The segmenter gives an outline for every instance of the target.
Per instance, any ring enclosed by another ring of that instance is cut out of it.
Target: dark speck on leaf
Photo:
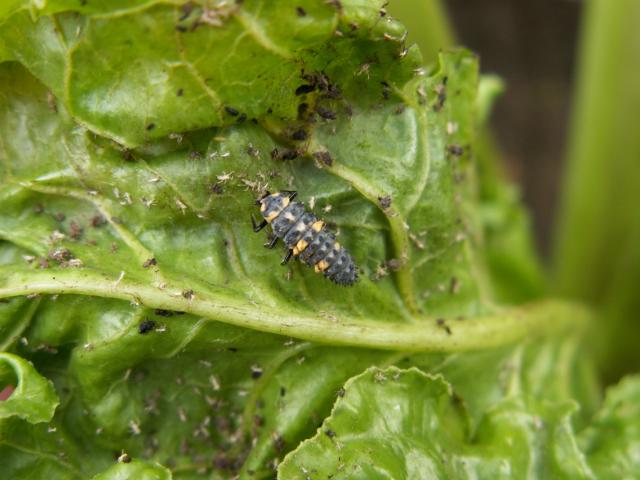
[[[285,387],[281,386],[280,389],[280,397],[284,397],[286,395],[286,391]]]
[[[308,104],[303,102],[298,105],[298,116],[301,117],[307,112],[309,106]]]
[[[242,113],[238,118],[237,122],[239,123],[243,123],[247,119],[247,115],[244,113]]]
[[[333,163],[333,160],[331,154],[327,151],[319,151],[313,153],[314,158],[316,158],[323,165],[331,167]]]
[[[456,278],[455,276],[450,278],[449,292],[454,295],[458,293],[460,289],[460,283],[457,277]]]
[[[233,460],[228,457],[227,453],[223,452],[218,452],[215,456],[213,460],[213,467],[218,470],[228,470],[232,469],[233,465]]]
[[[337,395],[342,398],[343,397],[344,397],[346,392],[344,388],[342,388],[342,387],[338,390]]]
[[[146,268],[157,265],[157,260],[154,258],[149,258],[143,263],[143,267]]]
[[[133,161],[134,159],[133,153],[128,149],[123,149],[121,153],[124,160],[127,161]]]
[[[182,33],[186,33],[188,30],[186,26],[182,25],[176,25],[175,28],[178,31]]]
[[[276,433],[274,436],[274,448],[276,452],[276,453],[280,453],[284,450],[285,444],[284,440],[281,435],[280,435]]]
[[[186,299],[190,300],[193,299],[194,295],[194,291],[192,290],[187,290],[182,292],[182,296]]]
[[[53,260],[60,262],[66,261],[72,258],[71,252],[66,248],[57,248],[48,252],[48,257]]]
[[[336,112],[324,107],[318,106],[317,108],[316,106],[316,111],[321,118],[328,120],[334,120],[338,117],[337,116]]]
[[[336,436],[335,432],[330,429],[328,429],[323,432],[328,436],[326,437],[332,438]]]
[[[157,309],[154,311],[155,315],[163,317],[170,317],[174,315],[174,312],[173,312],[169,310],[159,309]]]
[[[211,192],[217,194],[217,195],[221,195],[223,192],[224,191],[223,186],[221,183],[215,183],[210,186],[210,188]]]
[[[302,141],[307,139],[307,132],[303,129],[299,129],[295,131],[294,131],[291,136],[292,140],[298,141]]]
[[[439,112],[443,107],[445,103],[447,97],[446,92],[446,76],[442,84],[435,87],[435,89],[437,96],[437,100],[433,106],[433,111]]]
[[[154,123],[150,123],[146,126],[146,130],[149,131],[154,129],[156,125]]]
[[[130,463],[132,460],[131,456],[126,453],[123,452],[123,453],[117,456],[117,461],[120,463]]]
[[[231,353],[235,353],[239,350],[238,349],[234,347],[230,347],[226,350],[233,352]]]
[[[298,16],[303,17],[307,15],[306,11],[302,7],[298,6],[297,8],[296,6],[296,12]]]
[[[347,115],[347,116],[352,117],[353,115],[353,109],[350,104],[349,106],[347,103],[344,108]]]
[[[386,209],[390,208],[391,204],[392,204],[392,200],[391,196],[381,196],[383,197],[378,197],[378,200],[381,207],[386,210]]]
[[[55,219],[60,222],[64,221],[66,217],[65,213],[59,212],[55,214]]]
[[[44,212],[44,208],[42,204],[38,203],[33,208],[33,212],[37,214],[40,214]]]
[[[394,111],[395,114],[401,114],[405,111],[406,107],[404,104],[399,104]]]
[[[381,81],[383,82],[380,82],[383,88],[382,89],[382,95],[385,100],[389,98],[391,94],[391,88],[387,82],[385,81]]]
[[[334,99],[339,99],[342,95],[340,88],[330,83],[324,91],[323,95],[325,98]]]
[[[271,107],[270,106],[267,110],[267,114],[271,114],[273,111]]]
[[[437,325],[445,330],[448,335],[450,335],[453,333],[452,332],[449,326],[448,326],[443,318],[438,318],[436,321]]]
[[[259,415],[254,415],[253,422],[255,427],[259,428],[263,426],[265,422],[265,420],[263,416]]]
[[[402,265],[402,263],[399,259],[392,258],[385,262],[386,266],[393,271],[396,271],[400,269]]]
[[[258,365],[252,365],[251,368],[251,376],[253,379],[257,379],[261,377],[263,373],[263,372],[262,368]]]
[[[271,159],[275,160],[280,158],[280,154],[278,149],[276,148],[274,148],[270,153]]]
[[[52,92],[48,92],[47,95],[47,102],[49,107],[54,113],[58,113],[58,109],[55,96]]]
[[[190,2],[184,3],[181,8],[183,14],[179,17],[179,21],[183,21],[187,19],[190,15],[193,9],[194,4]]]
[[[198,151],[192,151],[189,153],[189,157],[192,159],[197,159],[202,158],[202,153]]]
[[[301,95],[306,94],[312,92],[316,89],[315,85],[311,85],[303,84],[296,89],[295,94],[297,95]]]
[[[141,334],[145,334],[155,329],[156,325],[156,322],[152,320],[146,319],[140,323],[138,328],[138,332]]]
[[[249,144],[246,151],[249,156],[256,158],[259,156],[259,151],[250,144]]]
[[[82,233],[82,229],[78,223],[74,221],[70,221],[70,237],[75,240],[77,240],[81,237]]]
[[[106,219],[101,215],[96,215],[92,217],[91,222],[91,226],[95,228],[100,226],[106,223]]]
[[[225,110],[229,115],[233,116],[237,116],[239,115],[239,111],[232,107],[226,105]]]
[[[183,88],[179,88],[176,93],[176,95],[180,97],[183,96],[184,93],[184,89]]]
[[[447,146],[447,150],[450,154],[458,156],[461,156],[464,152],[464,150],[462,146],[456,144],[452,144]]]
[[[298,157],[300,155],[299,154],[298,150],[286,150],[280,154],[279,158],[284,161],[285,160],[292,160]]]

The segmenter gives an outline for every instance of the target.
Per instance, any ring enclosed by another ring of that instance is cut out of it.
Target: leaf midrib
[[[581,329],[588,323],[591,313],[581,305],[561,300],[546,300],[532,304],[459,320],[445,320],[450,332],[435,317],[421,316],[413,323],[387,321],[363,320],[336,313],[340,317],[333,321],[307,311],[278,308],[259,303],[251,304],[224,295],[199,292],[191,299],[183,298],[181,289],[168,283],[164,288],[138,284],[90,269],[34,270],[26,272],[17,272],[10,266],[0,267],[0,278],[5,279],[0,287],[0,299],[33,294],[76,294],[132,301],[150,308],[180,311],[237,326],[325,344],[410,352],[445,352],[468,351],[501,346],[550,332]]]

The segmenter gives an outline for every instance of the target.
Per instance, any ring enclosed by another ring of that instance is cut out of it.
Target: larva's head
[[[275,193],[266,195],[257,202],[260,206],[260,212],[267,222],[273,221],[290,203],[290,195],[277,192]]]

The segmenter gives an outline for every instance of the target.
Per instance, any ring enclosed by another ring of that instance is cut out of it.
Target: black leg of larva
[[[266,220],[263,220],[260,224],[256,224],[256,222],[252,214],[251,219],[253,230],[256,233],[262,230],[268,223]]]
[[[293,254],[293,250],[289,250],[283,259],[281,263],[281,265],[284,265],[288,263],[291,258]]]
[[[270,241],[264,244],[264,248],[265,247],[269,249],[273,249],[277,243],[279,239],[280,238],[274,235],[273,236]]]
[[[271,194],[270,193],[269,191],[266,191],[265,194],[255,201],[256,206],[257,205],[261,205],[262,200]]]

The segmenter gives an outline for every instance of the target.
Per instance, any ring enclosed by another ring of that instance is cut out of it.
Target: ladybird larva
[[[303,204],[293,201],[297,194],[294,190],[272,193],[268,193],[256,202],[260,207],[260,212],[263,218],[261,223],[257,224],[252,216],[252,223],[254,232],[259,232],[267,225],[271,225],[273,232],[273,239],[264,246],[274,248],[278,240],[282,239],[288,250],[281,264],[285,264],[294,256],[309,266],[313,266],[315,271],[322,274],[338,285],[348,286],[352,285],[358,281],[358,270],[349,252],[337,242],[333,233],[327,229],[325,223],[312,213],[306,211]]]

